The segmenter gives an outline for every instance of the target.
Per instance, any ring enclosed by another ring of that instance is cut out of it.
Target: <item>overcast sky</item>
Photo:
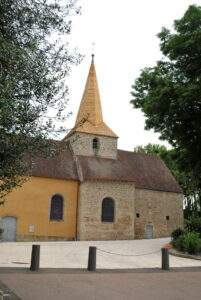
[[[84,88],[91,60],[92,46],[92,42],[95,42],[95,62],[102,104],[104,120],[119,137],[118,148],[132,151],[136,145],[145,145],[148,143],[159,143],[166,144],[158,139],[158,135],[152,131],[144,131],[145,118],[139,110],[133,109],[129,102],[131,99],[130,91],[135,79],[139,76],[141,69],[147,66],[153,66],[157,60],[161,59],[161,54],[159,50],[159,40],[156,36],[163,26],[171,28],[174,20],[182,17],[182,16],[190,4],[201,4],[199,0],[126,0],[122,1],[118,0],[81,0],[78,2],[82,7],[82,15],[74,19],[71,37],[71,45],[77,46],[79,50],[85,57],[80,65],[74,68],[69,78],[70,94],[69,110],[74,114],[67,121],[66,127],[70,128],[73,126]]]

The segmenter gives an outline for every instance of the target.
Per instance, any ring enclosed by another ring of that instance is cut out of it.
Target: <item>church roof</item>
[[[164,163],[158,156],[146,154],[130,152],[128,151],[118,150],[117,160],[104,158],[81,156],[76,156],[76,158],[72,155],[68,145],[67,148],[61,151],[56,157],[47,159],[48,158],[37,157],[33,166],[32,173],[33,176],[46,177],[60,179],[66,179],[77,180],[81,182],[88,180],[97,180],[118,181],[133,182],[137,188],[147,189],[151,190],[171,192],[182,193],[182,190],[169,170]],[[77,170],[79,170],[79,175],[77,171]]]
[[[65,148],[63,147],[59,152],[58,150],[58,154],[52,157],[46,157],[38,155],[37,157],[32,158],[33,163],[32,164],[32,170],[30,171],[32,176],[41,177],[60,179],[67,179],[76,180],[80,179],[78,177],[76,163],[73,157],[73,155],[69,148],[69,147],[68,143]]]
[[[94,57],[92,54],[92,60],[87,80],[82,98],[78,112],[74,128],[71,131],[67,136],[71,135],[74,132],[79,132],[86,133],[95,134],[113,137],[117,137],[117,135],[107,126],[103,120],[102,110],[100,97],[97,79],[94,61]]]
[[[183,193],[179,185],[173,176],[170,171],[161,159],[156,155],[137,153],[122,150],[118,150],[118,155],[117,160],[103,158],[93,157],[79,156],[78,160],[81,167],[82,173],[82,180],[108,180],[121,181],[134,182],[137,189],[138,188],[147,189],[161,191]]]

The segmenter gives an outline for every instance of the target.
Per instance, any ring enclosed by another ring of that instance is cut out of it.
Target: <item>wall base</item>
[[[75,238],[73,237],[68,238],[66,237],[50,236],[46,236],[24,235],[17,235],[16,240],[18,242],[24,242],[41,241],[75,241]]]

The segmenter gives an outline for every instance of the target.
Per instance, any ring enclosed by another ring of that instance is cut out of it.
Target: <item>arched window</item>
[[[114,222],[114,200],[110,198],[104,198],[102,202],[102,214],[101,218],[102,222]]]
[[[99,142],[98,138],[94,138],[92,142],[92,147],[95,153],[97,153],[99,149]]]
[[[50,216],[50,220],[62,220],[63,218],[63,197],[60,195],[56,194],[52,197],[51,201]]]

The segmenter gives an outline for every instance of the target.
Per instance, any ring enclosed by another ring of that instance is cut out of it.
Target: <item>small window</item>
[[[140,214],[138,213],[136,213],[136,217],[139,218],[140,216]]]
[[[51,200],[50,216],[50,220],[62,220],[63,218],[63,197],[60,195],[57,194],[53,196]]]
[[[169,216],[166,216],[166,220],[169,220]]]
[[[102,202],[102,214],[101,218],[102,222],[114,222],[114,200],[110,198],[104,198]]]
[[[99,149],[99,142],[98,138],[94,138],[92,142],[92,147],[95,153],[97,153]]]

